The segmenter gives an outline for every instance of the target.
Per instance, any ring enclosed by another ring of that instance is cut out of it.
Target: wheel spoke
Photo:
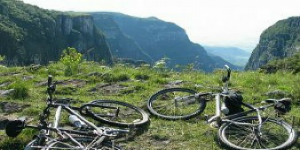
[[[239,125],[232,123],[227,123],[222,125],[219,132],[219,136],[222,142],[227,145],[235,149],[271,149],[279,146],[283,149],[296,139],[295,132],[291,127],[291,126],[284,122],[269,118],[263,118],[263,123],[261,128],[256,127],[252,127],[244,125]],[[236,121],[246,123],[251,123],[258,124],[258,117],[243,117],[235,120]]]

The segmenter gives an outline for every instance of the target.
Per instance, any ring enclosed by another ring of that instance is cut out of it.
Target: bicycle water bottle
[[[229,109],[226,107],[225,103],[222,103],[221,108],[221,112],[226,115],[229,113]]]
[[[77,116],[74,115],[70,115],[69,117],[69,121],[76,127],[81,128],[81,127],[86,126],[86,124],[80,120]]]

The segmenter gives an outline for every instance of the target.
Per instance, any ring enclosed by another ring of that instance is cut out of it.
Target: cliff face
[[[45,10],[24,3],[16,0],[2,0],[0,3],[0,16],[1,20],[0,25],[0,54],[6,56],[7,64],[12,64],[25,65],[33,63],[38,63],[45,64],[49,61],[59,60],[61,51],[67,47],[74,47],[84,54],[84,57],[89,60],[104,60],[109,63],[111,63],[111,55],[108,46],[102,33],[94,26],[93,16],[81,14],[69,14]]]
[[[139,18],[125,15],[117,13],[93,13],[95,20],[101,20],[100,22],[96,21],[96,25],[105,32],[107,39],[115,39],[113,40],[109,40],[112,48],[115,45],[120,45],[121,34],[131,41],[132,49],[128,47],[120,46],[118,48],[119,53],[127,51],[126,54],[130,50],[135,49],[137,54],[146,54],[150,60],[146,58],[135,55],[134,56],[152,63],[166,57],[170,58],[169,63],[169,67],[173,68],[177,65],[187,65],[193,63],[196,69],[201,69],[205,71],[211,71],[216,68],[222,68],[225,62],[230,65],[235,69],[236,67],[225,61],[218,61],[221,59],[215,59],[209,56],[201,45],[197,44],[191,42],[188,37],[184,30],[180,27],[173,23],[163,21],[153,17],[149,18]],[[123,54],[118,56],[123,57]]]
[[[109,45],[113,57],[120,58],[126,58],[136,60],[144,60],[148,62],[152,62],[153,60],[148,54],[144,52],[142,48],[130,37],[122,32],[119,27],[117,23],[112,19],[114,18],[104,15],[100,15],[96,13],[93,13],[92,15],[94,19],[95,25],[104,32],[105,38],[107,41]]]
[[[278,21],[277,23],[267,29],[261,34],[259,43],[253,51],[249,60],[245,68],[247,70],[254,70],[268,63],[269,61],[277,59],[281,59],[287,57],[289,57],[300,51],[300,17],[292,17],[287,19]]]

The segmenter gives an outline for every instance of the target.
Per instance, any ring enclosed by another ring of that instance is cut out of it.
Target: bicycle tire
[[[24,149],[25,150],[38,150],[38,148],[34,148],[33,146],[39,146],[35,144],[37,144],[37,138],[34,139],[27,144]]]
[[[196,98],[192,96],[196,95],[196,91],[190,89],[182,88],[167,88],[169,89],[164,89],[158,92],[151,96],[149,100],[148,99],[147,107],[151,114],[168,120],[187,120],[192,118],[202,113],[206,107],[206,103],[205,99],[201,98],[196,100]],[[182,97],[185,96],[190,96],[189,99],[185,99],[181,102],[182,107],[180,108],[179,103],[175,101],[176,96]],[[195,102],[193,105],[193,97]]]
[[[144,110],[140,108],[124,102],[112,100],[96,100],[81,106],[79,111],[82,115],[90,117],[98,121],[103,122],[110,125],[121,127],[140,127],[146,125],[149,121],[149,116]],[[119,108],[116,110],[110,108],[106,109],[103,107],[110,107]],[[115,114],[114,116],[110,114]],[[114,111],[119,111],[117,112]]]
[[[57,140],[53,140],[48,142],[43,150],[57,150],[64,149],[62,150],[69,149],[76,150],[81,150],[82,148],[75,146],[71,145],[74,144],[73,142],[69,141],[68,142],[64,141]],[[101,144],[94,147],[89,148],[89,150],[123,150],[120,146],[116,145],[115,145],[110,141],[103,141]],[[75,137],[73,138],[82,144],[82,145],[86,146],[86,144],[90,143],[93,139],[88,137]]]
[[[218,135],[220,142],[230,149],[249,150],[249,149],[270,150],[278,150],[287,149],[291,147],[295,143],[297,139],[297,132],[293,129],[291,125],[290,125],[284,121],[271,118],[262,118],[263,122],[261,130],[261,136],[256,132],[255,127],[253,127],[242,125],[235,125],[237,124],[227,122],[222,125],[219,130]],[[233,120],[240,122],[249,122],[253,123],[258,121],[258,118],[255,116],[251,116],[249,117],[241,117]],[[280,140],[284,140],[281,143]],[[283,135],[286,133],[288,135]]]

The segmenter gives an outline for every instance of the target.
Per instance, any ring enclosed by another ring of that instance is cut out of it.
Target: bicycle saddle
[[[272,103],[276,104],[274,106],[274,108],[278,113],[283,114],[291,110],[291,101],[293,101],[289,98],[283,98],[279,100],[274,99],[270,99],[264,100],[264,102],[268,103]]]
[[[15,137],[19,135],[21,133],[25,126],[25,122],[21,120],[12,120],[14,121],[9,121],[6,126],[5,131],[7,135],[7,136],[11,137]]]

